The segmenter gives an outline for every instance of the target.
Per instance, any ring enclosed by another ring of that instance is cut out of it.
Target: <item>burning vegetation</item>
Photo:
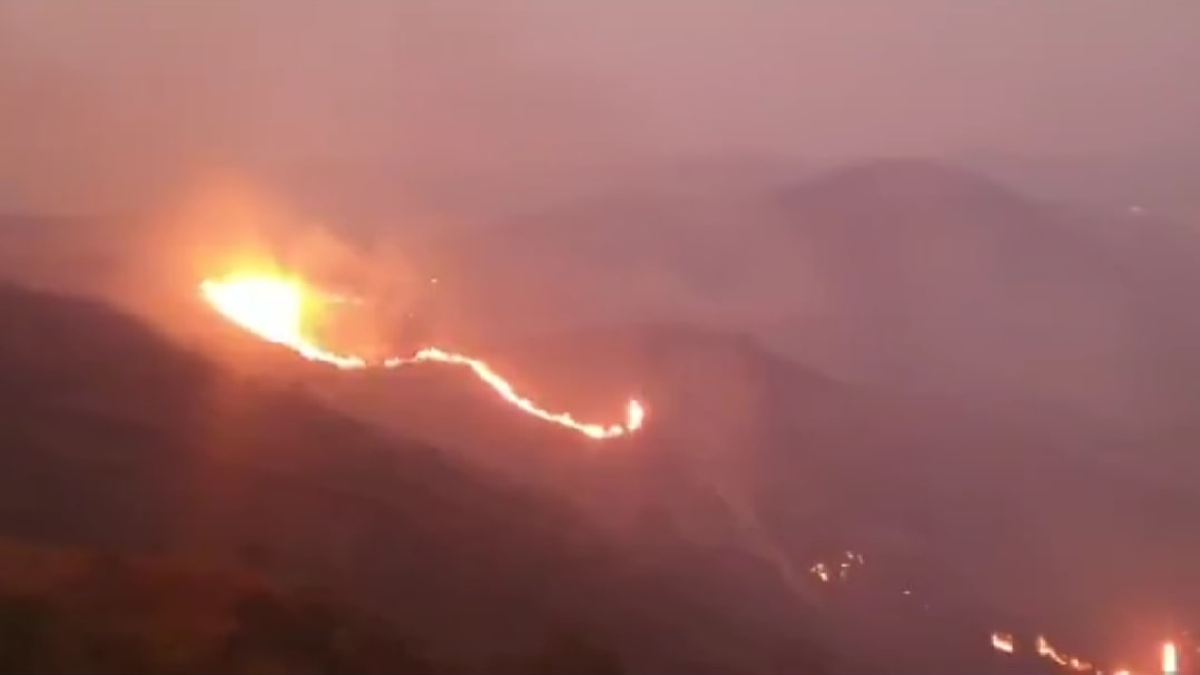
[[[306,320],[327,306],[345,300],[339,296],[321,293],[297,277],[285,274],[255,273],[236,273],[224,277],[204,280],[200,285],[200,292],[209,305],[230,322],[264,340],[290,349],[306,359],[327,364],[341,369],[398,368],[428,363],[440,363],[466,368],[507,403],[526,414],[599,440],[625,436],[639,429],[644,422],[645,409],[637,399],[627,402],[624,422],[603,424],[577,421],[570,412],[552,412],[517,392],[511,383],[483,361],[465,354],[431,346],[422,348],[408,356],[394,356],[376,360],[355,354],[342,354],[323,348],[306,325]]]

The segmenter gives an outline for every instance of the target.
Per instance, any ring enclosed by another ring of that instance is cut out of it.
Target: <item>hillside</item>
[[[463,428],[435,415],[408,414],[404,396],[393,393],[412,374],[394,373],[364,381],[342,378],[336,397],[360,415],[446,443],[477,464],[572,500],[640,555],[716,579],[731,612],[746,602],[782,622],[788,611],[780,596],[822,609],[813,616],[830,644],[886,662],[894,672],[956,672],[968,664],[994,671],[1007,667],[992,661],[984,639],[997,625],[1049,633],[1104,654],[1120,641],[1122,627],[1135,620],[1160,626],[1167,615],[1187,626],[1194,563],[1200,555],[1179,512],[1196,505],[1187,485],[1121,438],[1017,401],[994,401],[985,406],[939,397],[904,395],[846,385],[784,360],[745,337],[678,326],[650,325],[567,334],[496,348],[486,356],[549,402],[599,411],[598,399],[613,402],[632,388],[648,402],[652,421],[642,434],[614,444],[588,444],[567,435],[515,433],[521,422],[498,413]],[[827,587],[809,573],[813,563],[839,558],[848,549],[870,561],[843,586]],[[521,438],[510,451],[490,455],[484,438]],[[448,394],[433,390],[430,408],[438,408]],[[455,395],[470,396],[466,384]]]
[[[821,351],[836,350],[846,336],[876,336],[867,363],[859,359],[864,377],[925,388],[959,379],[962,387],[986,383],[1010,392],[1040,393],[1048,399],[1065,401],[1108,397],[1102,409],[1141,404],[1138,379],[1154,372],[1145,332],[1164,329],[1143,306],[1148,290],[1135,284],[1123,251],[1108,249],[1060,207],[1031,200],[983,176],[931,162],[896,160],[852,167],[800,185],[780,196],[781,207],[793,224],[797,246],[819,250],[820,277],[825,281],[831,313],[843,320]],[[791,335],[801,351],[809,326],[801,325]],[[1037,369],[1020,367],[1035,362]]]
[[[149,673],[259,673],[282,672],[333,673],[435,673],[452,671],[422,658],[419,648],[390,633],[386,623],[361,616],[314,593],[280,591],[255,574],[243,570],[201,566],[190,560],[128,555],[75,548],[34,547],[0,539],[0,672],[62,674],[110,672]]]
[[[478,668],[513,652],[526,653],[563,625],[612,651],[634,671],[738,671],[817,670],[813,652],[791,628],[786,641],[745,633],[705,601],[688,594],[696,587],[657,568],[626,562],[566,505],[465,468],[428,445],[389,438],[321,406],[303,392],[251,375],[238,375],[175,348],[139,324],[96,303],[0,288],[0,309],[12,324],[0,339],[0,363],[7,375],[0,384],[0,423],[8,430],[0,461],[0,533],[27,541],[175,553],[248,564],[277,581],[326,585],[367,610],[386,614],[403,634],[427,646],[434,660],[450,655]]]

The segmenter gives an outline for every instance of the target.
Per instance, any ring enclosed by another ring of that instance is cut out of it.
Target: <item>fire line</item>
[[[579,422],[570,413],[549,411],[517,392],[511,383],[495,371],[484,361],[464,354],[433,347],[424,348],[407,357],[392,357],[378,361],[369,361],[361,356],[337,353],[323,349],[305,331],[304,320],[306,311],[318,297],[301,279],[282,275],[260,274],[236,274],[219,279],[206,279],[200,285],[200,294],[210,306],[230,322],[264,340],[290,349],[306,359],[327,364],[340,369],[397,368],[429,363],[441,363],[465,368],[506,402],[528,415],[575,431],[593,439],[606,439],[626,436],[642,427],[647,412],[639,401],[632,399],[626,404],[625,419],[622,423],[603,424]]]

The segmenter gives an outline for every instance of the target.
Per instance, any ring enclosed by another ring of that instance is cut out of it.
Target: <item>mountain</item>
[[[1200,364],[1188,347],[1200,334],[1200,325],[1191,312],[1200,278],[1200,242],[1176,225],[1154,218],[1117,217],[1025,195],[983,174],[932,160],[891,159],[866,162],[802,179],[782,188],[768,180],[759,188],[688,190],[677,185],[609,192],[530,214],[446,245],[446,278],[456,277],[456,302],[494,336],[505,326],[532,327],[527,332],[629,322],[672,321],[754,333],[782,353],[845,380],[927,394],[1022,401],[1056,409],[1062,416],[1151,433],[1186,421],[1192,393],[1200,386]]]
[[[395,623],[400,634],[427,647],[430,658],[494,670],[498,659],[535,650],[543,639],[565,627],[615,654],[634,671],[768,672],[820,669],[820,656],[793,627],[783,627],[781,635],[761,636],[736,627],[686,579],[673,577],[662,568],[626,560],[571,506],[472,470],[431,446],[383,434],[325,407],[299,389],[256,374],[227,369],[179,348],[134,320],[95,302],[0,286],[0,309],[11,323],[0,339],[0,421],[7,433],[0,455],[0,534],[34,543],[170,554],[249,565],[280,584],[318,584]]]
[[[1146,273],[1156,266],[1128,246],[1106,245],[1103,221],[1062,206],[1028,199],[984,176],[932,162],[893,159],[834,172],[782,193],[779,206],[794,225],[796,246],[809,250],[826,290],[827,315],[796,316],[789,338],[794,351],[819,359],[825,355],[855,370],[858,377],[923,389],[1004,392],[1087,414],[1128,422],[1159,421],[1180,413],[1179,393],[1173,386],[1181,367],[1196,368],[1182,360],[1178,341],[1194,331],[1162,308],[1164,297],[1180,303],[1180,288],[1150,283]]]
[[[674,181],[598,192],[590,196],[531,210],[491,226],[445,236],[437,245],[441,279],[455,285],[454,300],[496,339],[498,330],[527,337],[544,332],[607,322],[682,320],[715,317],[726,320],[755,316],[764,307],[778,307],[795,298],[794,275],[781,275],[780,270],[795,270],[795,255],[779,246],[788,230],[763,210],[762,192],[743,184],[718,186],[707,175],[691,185],[683,174]]]
[[[1195,198],[1197,191],[1195,159],[1139,158],[1102,156],[1041,157],[986,154],[966,157],[963,163],[981,168],[1026,192],[1036,193],[1113,212],[1137,216],[1157,213],[1194,222],[1200,211],[1200,207]]]

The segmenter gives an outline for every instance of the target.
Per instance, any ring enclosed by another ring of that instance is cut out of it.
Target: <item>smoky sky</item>
[[[505,2],[117,1],[6,0],[0,11],[0,204],[86,208],[134,204],[197,173],[222,168],[264,173],[302,162],[366,162],[418,172],[547,172],[681,156],[764,153],[801,159],[984,152],[1024,156],[1089,155],[1188,158],[1199,155],[1200,90],[1191,71],[1200,61],[1200,4],[1185,1],[1112,3],[1084,0],[1008,2],[805,2],[683,1]]]

